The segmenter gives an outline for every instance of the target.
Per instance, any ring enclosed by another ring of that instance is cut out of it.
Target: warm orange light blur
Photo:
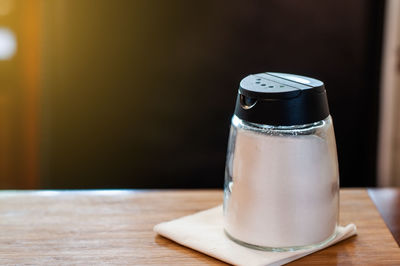
[[[25,128],[23,140],[24,154],[23,166],[24,172],[24,187],[32,189],[38,187],[38,129],[38,106],[40,93],[39,89],[40,61],[39,48],[40,40],[40,0],[24,0],[21,10],[21,17],[20,42],[26,45],[21,45],[20,51],[21,67],[21,80],[23,92],[23,128]]]

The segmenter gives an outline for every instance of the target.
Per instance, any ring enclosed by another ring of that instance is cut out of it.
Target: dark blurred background
[[[10,5],[9,12],[0,16],[0,26],[10,29],[15,35],[17,50],[10,59],[0,61],[0,81],[2,85],[0,99],[0,186],[4,188],[222,188],[226,148],[230,121],[240,80],[249,74],[268,71],[292,73],[314,77],[325,82],[336,133],[340,170],[341,186],[374,186],[376,182],[376,157],[379,91],[384,1],[346,0],[327,1],[307,0],[230,1],[68,0],[0,0],[0,7]]]

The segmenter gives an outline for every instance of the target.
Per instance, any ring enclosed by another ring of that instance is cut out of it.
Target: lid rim
[[[284,77],[273,76],[267,72],[263,73],[250,75],[241,80],[234,114],[241,119],[249,122],[274,126],[279,125],[284,126],[299,125],[316,122],[325,119],[330,115],[325,87],[323,82],[312,78],[303,76],[283,73],[276,73]],[[241,105],[240,100],[241,96],[248,97],[257,102],[250,107]],[[288,78],[295,78],[299,80],[309,81],[309,84],[302,84],[299,82],[288,80]]]

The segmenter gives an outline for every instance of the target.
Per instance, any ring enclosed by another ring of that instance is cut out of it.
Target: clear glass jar
[[[339,218],[339,177],[335,139],[332,120],[330,115],[322,120],[309,124],[290,126],[272,126],[248,122],[233,115],[228,147],[225,175],[224,198],[224,228],[227,235],[233,240],[243,245],[258,249],[276,251],[284,251],[301,249],[321,245],[335,237]]]

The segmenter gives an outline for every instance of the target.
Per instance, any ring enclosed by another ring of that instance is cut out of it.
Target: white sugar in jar
[[[332,121],[328,108],[326,93],[323,83],[311,78],[288,74],[274,73],[264,73],[249,76],[241,81],[235,112],[232,121],[226,164],[224,199],[224,226],[226,234],[233,240],[243,245],[259,249],[279,251],[293,250],[321,245],[335,236],[338,222],[339,208],[339,178],[335,139]]]

